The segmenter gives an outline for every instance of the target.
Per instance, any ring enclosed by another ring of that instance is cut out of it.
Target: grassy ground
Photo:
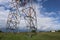
[[[40,32],[42,33],[38,33],[32,36],[33,37],[28,37],[30,36],[26,33],[0,33],[0,40],[60,40],[60,32],[50,33],[52,32]]]

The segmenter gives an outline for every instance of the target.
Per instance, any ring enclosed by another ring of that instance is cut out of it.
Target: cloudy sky
[[[60,30],[60,0],[34,0],[35,3],[34,4],[35,5],[35,10],[37,14],[37,29],[39,29],[39,30]],[[10,10],[10,7],[9,6],[10,4],[9,3],[10,3],[10,0],[0,0],[0,28],[2,28],[2,27],[6,27],[6,21],[7,21],[7,18]],[[20,28],[26,28],[23,26],[20,27]],[[21,25],[23,25],[23,22],[22,23]],[[23,21],[23,20],[22,20]]]

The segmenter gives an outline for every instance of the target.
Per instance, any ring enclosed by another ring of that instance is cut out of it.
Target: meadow
[[[39,32],[35,34],[31,33],[21,33],[23,32],[19,33],[2,33],[1,31],[0,36],[0,40],[60,40],[60,32]],[[32,37],[28,36],[32,34]]]

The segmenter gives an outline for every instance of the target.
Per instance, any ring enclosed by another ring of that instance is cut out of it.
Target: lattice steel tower
[[[10,7],[10,12],[8,16],[7,23],[7,29],[10,30],[11,30],[11,32],[18,28],[18,25],[20,21],[19,8],[18,10],[19,6],[19,2],[21,1],[17,0],[11,0],[10,6],[11,8]],[[10,32],[10,31],[9,30],[9,32]]]
[[[12,0],[11,5],[10,13],[9,13],[7,21],[7,29],[9,29],[14,30],[18,28],[18,24],[20,23],[20,16],[21,18],[20,12],[23,12],[21,13],[25,15],[23,16],[26,23],[26,27],[29,28],[29,32],[36,31],[37,29],[37,19],[36,12],[32,4],[33,4],[33,0]],[[20,7],[24,7],[20,10],[19,9],[19,5]],[[28,7],[25,6],[28,5]],[[22,23],[22,25],[23,25],[23,24]]]
[[[26,25],[27,23],[26,27],[29,28],[29,32],[35,31],[36,33],[37,29],[37,18],[35,8],[34,10],[33,0],[27,0],[26,2],[30,3],[28,5],[28,7],[24,7],[24,9],[22,9],[22,11],[25,15],[24,18],[26,21]]]

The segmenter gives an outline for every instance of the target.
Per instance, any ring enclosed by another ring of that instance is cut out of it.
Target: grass
[[[33,37],[28,37],[30,36],[26,33],[0,33],[0,40],[60,40],[60,32],[53,32],[55,33],[49,32],[42,32],[40,33],[36,33],[38,34],[31,36]],[[29,32],[29,34],[30,34],[30,33]]]

